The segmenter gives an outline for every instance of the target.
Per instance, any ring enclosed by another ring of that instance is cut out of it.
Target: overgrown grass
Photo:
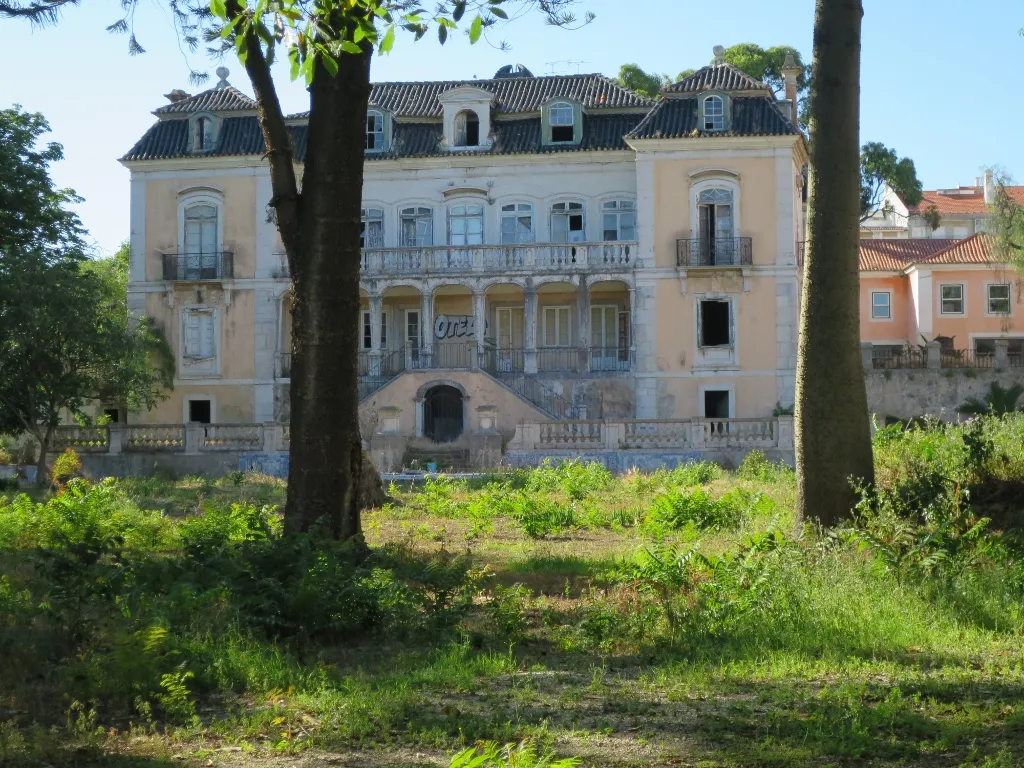
[[[402,505],[369,512],[365,519],[369,548],[334,544],[315,535],[284,538],[277,511],[284,487],[272,479],[240,475],[222,480],[72,482],[56,498],[0,500],[0,765],[77,764],[120,754],[156,765],[176,754],[231,763],[234,747],[249,766],[270,753],[308,749],[357,754],[354,764],[446,764],[456,753],[485,765],[542,765],[575,755],[586,765],[1019,765],[1024,759],[1024,674],[1021,669],[1024,577],[1019,531],[1024,475],[1024,417],[1010,416],[953,426],[881,430],[876,439],[877,483],[846,526],[824,533],[795,519],[793,472],[753,453],[734,474],[706,464],[616,478],[597,465],[571,463],[465,482],[440,478],[392,491]]]

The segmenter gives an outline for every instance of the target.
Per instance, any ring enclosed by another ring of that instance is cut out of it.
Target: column
[[[431,368],[431,363],[433,332],[433,303],[432,288],[425,285],[421,297],[421,313],[420,368]]]
[[[937,341],[931,341],[926,344],[927,352],[927,368],[932,369],[937,369],[941,368],[941,344]]]
[[[524,291],[524,373],[538,373],[536,340],[537,336],[537,310],[538,306],[536,289],[529,285]]]
[[[589,372],[590,362],[590,305],[589,288],[585,277],[581,276],[577,294],[578,322],[579,372]]]
[[[476,345],[476,360],[472,367],[479,367],[483,361],[486,320],[486,315],[485,294],[483,290],[473,291],[472,301],[473,305],[474,327],[474,333]]]
[[[628,311],[628,331],[629,351],[628,370],[633,371],[636,366],[636,344],[634,332],[634,326],[636,299],[638,291],[635,285],[628,285],[629,302]]]
[[[369,301],[371,332],[371,344],[369,372],[378,372],[382,355],[381,348],[381,334],[382,312],[383,297],[379,294],[370,296]]]

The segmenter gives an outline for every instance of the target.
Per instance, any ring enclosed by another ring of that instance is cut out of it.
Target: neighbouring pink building
[[[861,338],[872,345],[875,359],[882,368],[886,359],[915,353],[905,347],[925,347],[928,342],[939,341],[943,356],[956,361],[998,364],[1006,354],[1009,364],[1021,365],[1024,361],[1024,326],[1020,318],[1020,277],[1010,265],[998,262],[993,254],[994,239],[985,233],[976,233],[964,239],[862,239],[860,251]]]

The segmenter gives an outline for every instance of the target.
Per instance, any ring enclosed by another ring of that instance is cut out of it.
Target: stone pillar
[[[430,360],[432,352],[433,334],[433,299],[431,287],[425,287],[421,299],[421,311],[420,368],[430,368]]]
[[[189,423],[185,425],[185,454],[197,454],[201,452],[205,437],[205,425],[197,423]]]
[[[422,438],[424,434],[424,401],[422,397],[417,397],[415,401],[415,434],[417,438]]]
[[[628,328],[629,352],[629,370],[635,370],[636,366],[636,344],[634,332],[634,324],[637,289],[635,285],[629,285]]]
[[[123,425],[119,424],[110,424],[108,427],[108,453],[112,455],[117,455],[121,454],[122,450],[124,431]]]
[[[704,448],[704,419],[693,419],[691,422],[691,437],[690,441],[692,450],[700,450]]]
[[[378,370],[381,357],[381,333],[383,297],[378,294],[369,296],[369,302],[371,333],[370,370],[373,371]]]
[[[473,291],[472,299],[474,323],[474,334],[476,345],[476,358],[471,367],[479,367],[483,360],[485,332],[486,324],[486,312],[485,295],[483,290]]]
[[[780,450],[794,450],[794,417],[790,415],[777,416],[777,445]]]
[[[995,363],[997,368],[1007,368],[1009,364],[1009,343],[1007,339],[998,339],[994,341],[995,353]]]
[[[525,373],[535,374],[538,370],[537,359],[537,310],[538,306],[536,289],[529,287],[524,292],[524,369]]]
[[[407,440],[401,433],[399,416],[401,409],[394,406],[385,406],[378,409],[379,420],[376,432],[369,441],[369,448],[372,461],[380,472],[391,472],[401,469],[403,457]]]
[[[590,370],[590,305],[589,288],[585,277],[581,276],[577,294],[578,324],[579,366],[579,372],[585,372]]]
[[[862,364],[865,371],[869,371],[873,370],[873,344],[869,342],[861,342],[861,348]]]
[[[935,341],[927,342],[927,368],[932,369],[937,369],[941,368],[941,346],[939,342]]]
[[[502,437],[497,428],[498,407],[491,405],[482,405],[477,408],[478,429],[469,437],[472,464],[479,468],[492,468],[497,467],[501,464],[502,454]]]

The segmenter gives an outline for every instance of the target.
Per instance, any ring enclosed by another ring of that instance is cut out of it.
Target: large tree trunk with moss
[[[357,383],[360,252],[360,213],[362,193],[366,111],[370,88],[370,46],[365,44],[363,54],[343,54],[337,58],[338,72],[332,76],[319,61],[310,88],[310,106],[301,194],[296,183],[291,142],[266,61],[253,38],[245,64],[259,104],[259,117],[268,152],[274,196],[272,203],[288,258],[294,287],[291,384],[291,445],[285,524],[289,532],[305,531],[322,519],[335,538],[346,539],[361,535],[359,493],[363,462],[359,428]]]
[[[813,76],[810,100],[810,174],[808,228],[801,313],[796,398],[796,455],[798,474],[799,508],[805,518],[814,518],[829,526],[849,515],[857,497],[850,481],[873,482],[873,464],[864,375],[859,344],[859,278],[858,261],[860,205],[859,122],[861,25],[863,13],[861,0],[817,0],[815,18]]]

